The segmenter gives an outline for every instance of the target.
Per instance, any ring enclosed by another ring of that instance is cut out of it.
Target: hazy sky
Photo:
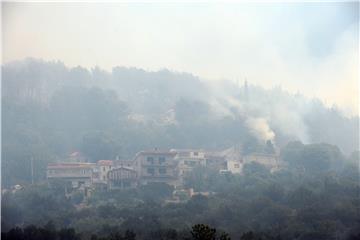
[[[90,68],[97,65],[110,71],[113,66],[132,66],[149,70],[166,69],[189,72],[209,80],[219,80],[224,79],[244,81],[245,76],[250,83],[261,85],[267,88],[278,85],[293,92],[300,92],[310,97],[317,96],[330,105],[335,103],[348,111],[358,114],[359,74],[359,3],[209,3],[156,3],[6,3],[2,5],[3,62],[29,57],[42,58],[46,60],[60,60],[70,67],[79,65]]]

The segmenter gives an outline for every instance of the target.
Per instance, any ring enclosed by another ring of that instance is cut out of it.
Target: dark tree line
[[[181,239],[192,236],[188,228],[200,222],[226,232],[233,239],[312,239],[337,239],[342,240],[353,239],[357,236],[360,222],[359,211],[360,191],[358,165],[359,155],[355,153],[350,159],[339,155],[336,147],[325,144],[305,145],[297,143],[292,143],[282,150],[286,160],[282,170],[272,172],[262,165],[256,163],[245,165],[243,175],[220,174],[209,169],[198,168],[186,177],[186,185],[196,191],[211,192],[210,196],[197,195],[190,197],[183,196],[181,203],[166,203],[167,200],[172,198],[173,188],[165,184],[151,184],[135,189],[112,191],[95,191],[90,198],[85,201],[86,207],[79,208],[77,198],[66,198],[61,185],[51,188],[39,185],[26,188],[13,193],[9,192],[2,195],[2,230],[7,232],[16,227],[31,225],[42,226],[51,220],[57,228],[74,228],[85,240],[94,234],[100,237],[107,237],[108,233],[125,232],[128,228],[135,232],[138,239]],[[304,155],[313,161],[314,169],[307,170],[308,161],[303,159]],[[216,231],[216,238],[221,237],[221,231]],[[214,236],[214,232],[209,230],[210,236]]]
[[[100,237],[93,233],[88,240],[127,240],[146,239],[169,240],[232,240],[226,232],[217,233],[217,229],[204,224],[197,224],[192,226],[190,233],[185,231],[180,232],[174,229],[167,229],[150,232],[148,235],[143,238],[138,238],[134,232],[130,230],[126,230],[124,233],[118,232],[113,232],[104,237]],[[75,232],[75,230],[71,228],[66,228],[57,230],[50,224],[48,224],[43,227],[37,227],[32,225],[28,226],[23,229],[17,227],[6,232],[1,232],[1,238],[5,240],[81,240],[82,238],[81,234]],[[243,233],[240,238],[240,240],[282,240],[281,236],[275,236],[269,233],[248,231]],[[311,240],[316,239],[325,239],[319,234],[310,234],[299,239],[307,239]],[[360,239],[360,233],[353,233],[348,236],[347,240],[356,240]]]

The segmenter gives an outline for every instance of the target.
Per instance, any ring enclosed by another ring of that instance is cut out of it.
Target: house
[[[105,183],[106,185],[108,178],[107,180],[108,173],[113,167],[114,164],[112,160],[100,160],[97,162],[98,178],[99,182]]]
[[[136,170],[130,167],[122,166],[114,168],[107,173],[108,184],[108,188],[111,190],[114,189],[118,189],[133,188],[137,186],[138,179]]]
[[[240,174],[242,173],[243,165],[241,161],[228,159],[224,161],[226,162],[225,163],[224,168],[220,170],[220,173],[225,173]]]
[[[157,182],[167,183],[167,184],[175,186],[179,185],[179,176],[177,166],[178,164],[175,158],[177,152],[165,151],[161,151],[156,149],[151,151],[142,151],[136,154],[134,161],[134,168],[138,174],[139,184],[145,184]]]
[[[62,163],[52,163],[48,164],[47,169],[47,178],[50,183],[55,181],[59,181],[66,182],[71,184],[73,188],[88,187],[92,186],[93,178],[93,170],[96,165],[92,163],[74,162],[66,162]]]
[[[128,160],[123,159],[119,160],[115,160],[113,161],[114,165],[114,167],[119,167],[121,166],[133,168],[133,164],[134,164],[133,160]]]
[[[233,146],[233,147],[227,149],[221,152],[222,157],[223,155],[224,161],[222,167],[221,165],[220,173],[227,173],[238,174],[242,173],[243,165],[244,164],[243,157],[241,152],[241,148],[237,146]]]
[[[223,173],[241,174],[244,165],[252,162],[256,162],[264,165],[272,171],[280,169],[278,155],[274,154],[252,153],[243,156],[240,147],[235,146],[221,151],[206,151],[199,149],[172,149],[168,151],[162,151],[157,149],[138,152],[133,160],[99,160],[96,164],[76,161],[72,162],[52,163],[47,165],[47,178],[50,183],[57,181],[67,182],[74,188],[78,188],[86,190],[90,188],[117,189],[130,188],[151,183],[165,183],[177,187],[182,187],[186,175],[197,167],[202,166]],[[76,151],[72,156],[77,159],[81,156]]]
[[[242,173],[243,168],[245,164],[248,164],[254,162],[258,163],[263,165],[272,171],[276,171],[279,167],[279,162],[278,155],[274,154],[258,153],[252,153],[244,155],[242,154],[241,147],[235,146],[225,150],[220,153],[224,158],[224,162],[221,170],[219,171],[222,173]]]
[[[205,153],[203,150],[185,149],[171,149],[170,152],[172,152],[176,153],[175,158],[175,159],[178,163],[178,170],[180,179],[182,179],[190,172],[195,168],[199,166],[203,166],[204,167],[206,166],[206,162]]]

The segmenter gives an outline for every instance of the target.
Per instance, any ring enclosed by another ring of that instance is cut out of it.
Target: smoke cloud
[[[251,131],[259,140],[263,140],[267,141],[268,140],[273,141],[275,136],[275,134],[271,128],[270,128],[266,119],[262,118],[257,118],[249,117],[246,121],[247,126],[251,129]]]

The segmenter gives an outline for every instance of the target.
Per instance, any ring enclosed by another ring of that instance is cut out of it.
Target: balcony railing
[[[86,174],[80,173],[47,173],[47,177],[50,178],[90,178],[92,177],[92,173],[84,173]]]
[[[146,160],[142,162],[141,165],[144,166],[162,167],[173,167],[177,165],[179,163],[176,161],[168,161],[160,163],[161,162],[155,161],[153,162],[147,161]]]

